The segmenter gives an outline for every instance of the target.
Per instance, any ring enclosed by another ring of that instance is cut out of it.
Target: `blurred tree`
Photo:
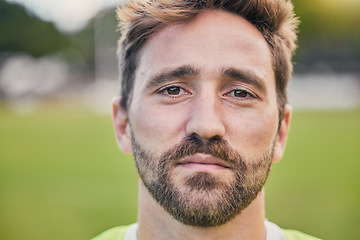
[[[305,71],[320,64],[328,68],[339,71],[359,71],[360,65],[360,33],[358,25],[360,22],[360,1],[356,0],[314,0],[310,1],[296,0],[292,0],[295,6],[295,12],[301,19],[299,39],[299,49],[295,57],[295,61],[300,65],[305,66]]]
[[[87,25],[85,28],[78,32],[70,36],[71,38],[71,48],[72,50],[76,50],[81,55],[82,59],[82,61],[93,67],[94,63],[95,54],[94,51],[94,20],[92,19]],[[68,54],[66,57],[68,61],[72,61],[77,60],[73,58],[72,54]]]
[[[0,0],[0,52],[25,52],[36,57],[46,55],[50,53],[54,53],[70,45],[69,36],[68,36],[57,31],[52,23],[45,22],[31,15],[21,6],[17,4],[9,3],[3,0]]]

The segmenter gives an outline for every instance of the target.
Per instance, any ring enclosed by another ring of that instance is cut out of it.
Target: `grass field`
[[[19,116],[3,109],[0,113],[0,240],[20,240],[24,239],[51,240],[70,240],[89,239],[109,227],[136,222],[137,177],[131,156],[125,156],[117,148],[113,135],[110,116],[99,116],[87,111],[75,111],[56,109],[47,109],[28,115]],[[285,156],[280,163],[275,164],[266,187],[267,209],[267,218],[285,228],[294,228],[330,240],[344,239],[349,240],[360,238],[360,110],[355,111],[323,112],[295,112],[288,144]]]

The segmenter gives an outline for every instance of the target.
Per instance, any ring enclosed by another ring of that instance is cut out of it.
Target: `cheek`
[[[165,107],[161,107],[149,104],[142,103],[137,105],[132,108],[130,116],[130,120],[132,128],[137,139],[144,147],[152,151],[156,150],[160,151],[164,151],[181,141],[181,136],[184,137],[182,133],[182,129],[184,129],[185,116],[178,111],[173,111],[170,106]]]
[[[252,112],[247,112],[247,114],[230,120],[230,122],[237,123],[232,125],[232,130],[229,132],[233,132],[228,137],[231,144],[231,139],[233,139],[232,145],[241,153],[249,155],[254,155],[268,151],[276,135],[277,129],[277,111],[260,111],[254,111]]]

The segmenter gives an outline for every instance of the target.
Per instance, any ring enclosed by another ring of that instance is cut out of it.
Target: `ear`
[[[285,105],[284,113],[284,117],[281,122],[280,128],[279,128],[276,140],[275,147],[274,151],[273,162],[277,162],[282,158],[284,153],[288,135],[290,124],[291,115],[292,111],[292,107],[288,104]]]
[[[112,104],[113,116],[113,122],[115,134],[118,144],[121,150],[125,153],[132,154],[132,146],[131,141],[130,126],[127,115],[126,110],[120,106],[120,100],[121,99],[118,98],[114,99]]]

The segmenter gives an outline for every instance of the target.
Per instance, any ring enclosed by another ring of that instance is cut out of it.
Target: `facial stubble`
[[[203,139],[196,135],[192,135],[186,138],[175,146],[158,156],[151,152],[145,150],[138,142],[132,130],[132,143],[135,161],[140,177],[146,188],[156,201],[172,216],[177,220],[186,225],[202,228],[206,228],[219,226],[227,222],[239,214],[254,200],[262,189],[265,183],[269,173],[273,156],[274,143],[267,152],[256,159],[245,159],[229,145],[227,141],[219,138]],[[227,162],[233,174],[230,177],[226,178],[205,172],[198,172],[186,177],[180,182],[175,182],[173,175],[173,171],[180,159],[197,153],[208,154]]]

